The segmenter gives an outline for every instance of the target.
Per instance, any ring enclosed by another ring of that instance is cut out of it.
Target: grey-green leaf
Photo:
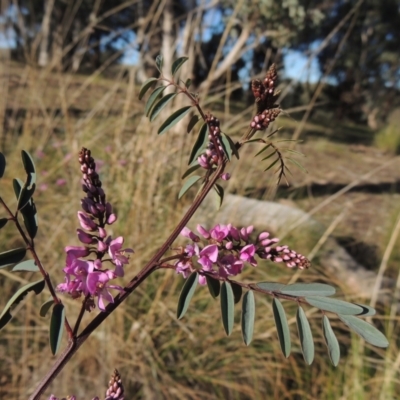
[[[149,115],[150,122],[154,121],[159,114],[166,105],[176,97],[177,93],[169,93],[160,99],[154,106],[151,111]]]
[[[208,125],[204,123],[201,127],[198,136],[194,145],[191,151],[188,164],[189,165],[201,154],[204,148],[205,148],[208,141]]]
[[[376,310],[375,309],[371,307],[366,305],[360,304],[355,303],[355,304],[363,309],[363,312],[359,314],[356,315],[360,316],[364,316],[364,317],[368,316],[372,316],[376,314]]]
[[[299,306],[297,311],[296,318],[301,346],[304,359],[307,364],[310,365],[312,364],[314,357],[314,345],[313,338],[310,326],[306,316],[303,309]]]
[[[229,144],[229,148],[230,148],[232,154],[235,155],[236,158],[239,159],[239,154],[238,149],[237,149],[235,144],[229,135],[222,133],[222,136],[226,138]]]
[[[51,318],[50,325],[50,330],[49,335],[51,352],[54,356],[58,352],[61,342],[64,328],[65,316],[65,309],[63,304],[59,303],[54,305]]]
[[[184,174],[182,175],[181,179],[184,179],[185,178],[195,171],[200,168],[200,165],[197,163],[195,164],[186,170]]]
[[[158,130],[158,134],[163,134],[174,126],[189,113],[192,107],[193,106],[186,106],[176,111],[169,117],[163,123]]]
[[[20,210],[24,208],[31,199],[35,191],[36,186],[34,183],[31,187],[25,186],[22,189],[18,198],[18,202],[17,206],[18,210]]]
[[[219,296],[220,292],[220,284],[219,280],[215,279],[212,278],[207,275],[206,276],[206,280],[209,291],[212,297],[215,298]]]
[[[322,310],[328,311],[339,314],[352,315],[357,315],[362,314],[363,310],[360,306],[340,300],[326,297],[316,296],[311,297],[305,297],[305,299],[309,304]]]
[[[162,72],[163,64],[163,57],[161,54],[157,56],[155,61],[157,69],[160,71],[158,72]]]
[[[51,297],[44,303],[42,305],[39,313],[41,317],[45,317],[50,309],[54,303],[54,301],[52,297]]]
[[[184,316],[187,310],[196,288],[198,280],[198,276],[197,272],[193,272],[187,279],[181,291],[178,303],[177,312],[177,318],[180,319]]]
[[[289,357],[291,350],[291,345],[290,332],[289,327],[284,309],[280,301],[276,298],[274,298],[273,303],[273,310],[274,318],[276,326],[281,349],[284,356],[287,358]]]
[[[181,57],[179,58],[173,62],[171,69],[172,76],[174,76],[185,62],[188,60],[188,57]]]
[[[150,78],[145,81],[140,89],[138,98],[139,98],[140,101],[146,93],[154,83],[155,82],[157,81],[157,78],[151,77],[153,78]]]
[[[255,316],[255,304],[254,295],[251,290],[247,292],[243,295],[242,306],[242,316],[241,320],[242,334],[244,342],[247,346],[251,343],[253,337]]]
[[[278,158],[270,164],[264,171],[265,172],[272,168],[279,160],[279,158]]]
[[[178,199],[179,199],[201,178],[201,176],[195,175],[193,176],[192,176],[185,182],[180,191],[178,195]]]
[[[228,160],[231,161],[232,154],[232,150],[231,150],[229,141],[228,140],[226,135],[222,134],[221,137],[221,144],[224,152]]]
[[[166,88],[166,86],[159,86],[161,87],[157,87],[151,94],[148,99],[146,103],[144,112],[146,116],[149,116],[151,110],[158,98]]]
[[[228,336],[232,333],[233,328],[234,316],[234,296],[232,288],[229,282],[223,282],[221,289],[220,297],[221,311],[222,320],[225,331]]]
[[[19,262],[25,257],[26,253],[26,248],[20,247],[22,248],[18,248],[7,251],[0,254],[0,267],[6,266],[12,264],[18,263]]]
[[[20,263],[13,267],[12,272],[27,271],[31,272],[35,272],[39,271],[39,269],[34,260],[27,260],[21,263]]]
[[[242,294],[242,287],[234,282],[230,282],[234,296],[234,303],[236,304],[240,302]]]
[[[197,123],[199,120],[198,114],[197,116],[196,114],[192,116],[188,124],[187,129],[187,130],[188,135]]]
[[[278,282],[260,282],[256,284],[256,286],[263,290],[270,292],[280,292],[281,289],[287,286],[283,284]]]
[[[34,202],[32,198],[29,201],[26,205],[21,211],[26,229],[31,239],[34,239],[37,233],[38,229],[38,224],[36,207]]]
[[[13,179],[13,187],[16,198],[18,199],[20,195],[20,193],[24,184],[23,183],[20,179],[16,178],[17,179]]]
[[[187,79],[185,83],[185,86],[188,90],[191,85],[192,81],[191,79]]]
[[[22,160],[23,162],[24,168],[27,174],[36,174],[36,172],[34,162],[30,154],[24,150],[22,150],[21,153]]]
[[[291,285],[287,285],[280,291],[285,294],[298,297],[309,296],[330,296],[336,293],[335,288],[329,285],[320,283],[296,283]]]
[[[213,187],[213,188],[215,191],[217,198],[217,210],[222,206],[224,197],[224,191],[223,187],[218,184],[215,184]]]
[[[5,171],[6,165],[6,160],[4,154],[0,152],[0,178],[3,177]]]
[[[29,291],[34,291],[37,295],[44,289],[45,283],[44,279],[37,281],[26,285],[21,288],[10,298],[0,316],[0,330],[12,319],[11,308],[22,301],[23,299]]]
[[[384,348],[388,347],[389,343],[386,337],[378,330],[372,325],[354,316],[346,315],[338,315],[341,320],[351,329],[371,344],[375,346]]]
[[[336,367],[338,365],[340,358],[340,349],[338,341],[333,331],[328,318],[325,314],[323,317],[323,332],[325,340],[328,350],[329,356],[333,365]]]
[[[7,224],[8,220],[7,218],[0,218],[0,229],[2,228]]]

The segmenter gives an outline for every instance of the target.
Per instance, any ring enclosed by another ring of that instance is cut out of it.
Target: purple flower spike
[[[206,230],[203,226],[199,225],[197,225],[197,230],[205,239],[209,239],[210,238],[210,234],[208,230]]]
[[[97,224],[89,217],[83,212],[82,211],[78,211],[77,215],[82,228],[86,230],[93,231],[97,228]]]
[[[93,239],[93,236],[87,233],[80,229],[77,229],[77,232],[78,238],[82,243],[87,244],[93,244],[97,242]]]
[[[201,239],[189,229],[190,228],[184,227],[181,232],[180,234],[185,237],[187,237],[191,239],[192,241],[197,242]]]

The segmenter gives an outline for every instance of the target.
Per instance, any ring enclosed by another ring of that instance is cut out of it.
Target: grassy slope
[[[399,389],[397,372],[399,365],[396,328],[398,318],[393,310],[380,310],[381,322],[392,342],[388,351],[367,346],[344,330],[342,325],[332,321],[342,345],[343,358],[337,370],[330,365],[320,329],[320,314],[308,310],[315,337],[317,355],[312,367],[306,367],[300,354],[292,304],[284,303],[292,330],[293,354],[287,361],[281,354],[273,321],[270,299],[257,296],[258,309],[255,338],[251,346],[245,347],[240,336],[239,309],[232,337],[226,338],[219,320],[219,306],[209,296],[206,290],[198,290],[184,321],[176,321],[175,311],[181,280],[171,272],[157,272],[88,341],[52,386],[51,391],[60,396],[73,393],[82,398],[101,394],[112,370],[118,367],[123,377],[129,398],[158,399],[164,398],[181,399],[391,399]],[[100,77],[55,75],[13,65],[3,71],[4,108],[9,110],[4,122],[7,128],[1,139],[8,159],[7,175],[2,181],[2,196],[12,204],[11,179],[22,174],[18,153],[22,149],[29,150],[35,157],[40,174],[39,185],[35,198],[39,214],[40,231],[37,242],[38,251],[54,280],[62,280],[63,246],[79,243],[74,234],[77,224],[76,214],[81,196],[76,155],[81,146],[91,148],[97,160],[102,160],[101,176],[108,198],[116,207],[120,222],[113,226],[112,235],[125,235],[126,242],[136,253],[127,271],[128,278],[133,275],[161,243],[180,216],[185,205],[176,201],[180,177],[193,137],[175,133],[157,137],[155,130],[141,115],[143,104],[137,101],[137,88],[130,77],[107,80]],[[369,146],[345,143],[344,128],[311,123],[302,136],[307,140],[297,148],[308,156],[302,162],[309,172],[308,176],[292,167],[291,188],[278,190],[278,198],[289,198],[304,209],[311,210],[338,190],[385,162],[389,157]],[[399,211],[399,169],[391,165],[358,185],[354,190],[331,201],[315,215],[328,226],[346,206],[349,210],[334,231],[335,236],[350,238],[350,243],[362,244],[377,257],[371,267],[377,269]],[[25,399],[35,383],[48,370],[47,319],[38,318],[38,307],[49,295],[45,293],[37,297],[32,297],[15,311],[15,319],[0,334],[0,395],[9,399]],[[233,177],[226,185],[228,191],[269,199],[274,196],[274,179],[263,173],[259,159],[253,159],[248,148],[249,157],[243,157],[231,170]],[[12,275],[0,269],[0,303],[5,304],[15,288],[32,277],[27,274]],[[250,281],[275,280],[290,281],[291,271],[266,266],[246,273],[244,278]],[[3,228],[1,251],[20,245],[20,240],[11,227]],[[399,255],[398,249],[391,257],[387,273],[397,279]],[[294,121],[281,119],[282,137],[290,137]],[[296,248],[305,253],[316,244],[301,237]],[[66,300],[69,318],[73,320],[79,307],[74,301]],[[230,133],[238,136],[242,133],[233,127],[248,124],[245,120],[230,127]],[[346,126],[355,138],[365,131],[360,128]],[[315,270],[302,274],[304,279],[318,279]],[[218,117],[229,123],[233,116],[221,113]],[[66,178],[64,187],[56,184],[58,178]]]

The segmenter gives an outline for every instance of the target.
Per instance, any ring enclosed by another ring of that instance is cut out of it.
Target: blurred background
[[[126,244],[136,250],[125,275],[132,278],[160,245],[183,214],[195,192],[178,202],[177,197],[197,128],[188,136],[185,126],[158,137],[159,120],[152,124],[143,116],[144,102],[137,99],[141,82],[157,73],[153,59],[162,53],[166,72],[177,57],[189,56],[179,77],[192,80],[191,90],[200,94],[202,107],[220,119],[223,131],[238,140],[245,132],[254,114],[254,99],[249,91],[251,79],[263,78],[268,67],[275,62],[279,71],[280,104],[284,111],[273,126],[280,129],[275,138],[299,140],[292,149],[305,154],[296,158],[308,173],[290,164],[289,187],[283,182],[276,187],[276,177],[254,156],[258,147],[245,148],[241,159],[228,168],[233,178],[225,184],[227,208],[211,218],[204,209],[193,222],[211,225],[235,218],[236,225],[254,223],[257,230],[269,229],[297,251],[312,258],[312,269],[300,273],[265,263],[242,274],[245,281],[314,281],[332,283],[338,288],[338,297],[375,306],[379,312],[372,322],[389,337],[390,346],[387,350],[368,346],[333,318],[332,324],[341,344],[342,358],[338,368],[331,367],[321,331],[321,314],[311,307],[307,312],[314,335],[317,355],[312,366],[306,366],[300,351],[293,304],[284,302],[291,329],[293,351],[288,360],[281,354],[269,298],[258,296],[254,342],[247,348],[241,339],[238,306],[234,333],[227,339],[220,322],[219,307],[204,288],[198,290],[183,321],[176,321],[176,304],[183,280],[172,272],[156,272],[88,339],[47,392],[62,397],[73,393],[80,399],[102,396],[114,367],[121,372],[128,399],[398,399],[400,391],[399,370],[400,207],[400,0],[299,0],[215,1],[2,0],[0,22],[0,147],[7,159],[7,172],[1,183],[1,195],[12,208],[17,204],[12,191],[12,178],[24,178],[20,154],[22,148],[33,154],[39,173],[35,198],[39,220],[37,251],[56,285],[63,280],[64,246],[79,244],[75,235],[81,196],[77,155],[82,145],[93,150],[106,194],[120,218],[109,233],[124,236]],[[49,317],[39,318],[39,306],[50,296],[45,290],[40,296],[30,296],[14,310],[14,320],[0,332],[0,398],[25,400],[53,362],[48,345]],[[0,309],[20,285],[39,278],[31,273],[12,273],[0,269]],[[0,252],[22,245],[22,240],[9,223],[2,231]],[[80,303],[64,298],[69,319],[76,319]],[[177,97],[174,108],[187,105],[184,98]]]

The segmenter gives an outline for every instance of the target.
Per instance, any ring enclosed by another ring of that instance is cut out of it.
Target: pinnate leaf
[[[309,304],[322,310],[348,315],[357,315],[362,314],[363,310],[360,306],[340,300],[331,298],[318,296],[312,297],[305,297],[305,299]]]
[[[197,272],[193,272],[187,279],[183,286],[179,299],[178,303],[177,312],[177,318],[180,319],[184,316],[187,311],[189,305],[194,293],[197,286],[198,280],[198,276]]]
[[[284,294],[300,297],[307,296],[330,296],[336,293],[335,288],[329,285],[320,283],[294,283],[296,284],[288,285],[284,286],[280,291]]]
[[[328,350],[329,356],[333,365],[336,367],[338,365],[340,358],[340,349],[338,341],[333,331],[328,318],[325,314],[323,317],[323,332],[325,340]]]
[[[244,342],[247,346],[251,343],[253,337],[255,316],[255,304],[254,295],[251,290],[247,292],[243,295],[242,306],[242,316],[241,320],[242,334]]]
[[[300,341],[301,346],[304,359],[307,364],[310,365],[312,364],[314,357],[314,345],[313,338],[310,326],[306,316],[303,309],[299,305],[296,317]]]
[[[220,284],[219,280],[215,279],[212,278],[207,275],[206,276],[206,280],[209,291],[212,297],[215,298],[219,296],[220,292]]]
[[[177,93],[169,93],[160,99],[154,106],[151,111],[149,115],[150,122],[154,121],[159,114],[166,105],[176,97]]]
[[[0,330],[12,319],[11,308],[21,302],[28,292],[33,291],[38,294],[44,289],[45,285],[45,281],[44,279],[28,284],[19,289],[10,299],[7,303],[3,311],[0,316]]]
[[[139,98],[140,101],[146,93],[150,88],[157,80],[157,78],[151,77],[145,81],[140,89],[138,98]]]
[[[201,178],[201,176],[195,175],[194,175],[187,180],[182,187],[178,195],[178,199],[179,199]]]
[[[64,328],[65,316],[65,309],[63,304],[59,303],[54,305],[51,318],[50,325],[50,330],[49,335],[51,352],[54,356],[58,352],[61,342]]]
[[[171,69],[172,76],[174,76],[185,62],[188,60],[188,57],[181,57],[179,58],[173,62]]]
[[[7,251],[0,254],[0,267],[4,267],[11,264],[14,264],[19,262],[25,257],[26,253],[26,248],[20,247],[22,248],[18,248]]]
[[[276,298],[274,298],[273,303],[273,310],[274,318],[277,329],[278,336],[282,352],[287,359],[290,355],[291,349],[291,345],[290,332],[289,327],[284,309],[280,301]]]
[[[389,343],[386,337],[377,329],[372,325],[354,316],[348,315],[338,315],[341,320],[351,329],[354,331],[364,339],[371,344],[375,346],[384,348],[388,347]]]
[[[163,134],[174,126],[182,119],[187,115],[192,107],[193,106],[186,106],[176,111],[169,117],[163,123],[158,130],[158,134]]]
[[[228,336],[230,335],[233,329],[234,315],[234,296],[232,288],[229,282],[226,281],[222,283],[220,295],[221,312],[222,320],[225,331]]]

